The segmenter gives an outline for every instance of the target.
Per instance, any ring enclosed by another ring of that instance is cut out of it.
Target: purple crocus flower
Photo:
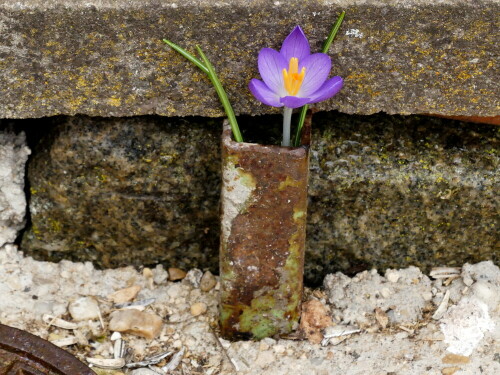
[[[311,54],[308,40],[300,26],[296,26],[283,42],[280,52],[269,48],[263,48],[260,52],[258,58],[258,68],[263,81],[256,79],[252,79],[249,84],[249,89],[258,100],[267,105],[278,107],[298,108],[304,105],[319,102],[330,98],[340,91],[344,80],[338,76],[328,79],[331,68],[331,60],[329,56],[323,53],[317,53]]]

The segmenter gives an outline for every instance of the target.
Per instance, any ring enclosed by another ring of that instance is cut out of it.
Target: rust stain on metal
[[[223,135],[222,161],[223,167],[221,259],[221,330],[224,337],[230,339],[256,339],[290,332],[299,319],[300,302],[302,297],[309,156],[309,131],[305,132],[306,146],[291,148],[234,142],[231,138],[230,127],[225,123]]]
[[[0,324],[0,374],[5,375],[97,375],[93,371],[69,353],[45,340],[21,330]]]

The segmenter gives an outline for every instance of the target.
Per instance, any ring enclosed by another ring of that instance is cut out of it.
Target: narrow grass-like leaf
[[[322,53],[328,53],[328,51],[331,45],[339,30],[345,16],[345,11],[342,11],[342,12],[333,26],[328,36],[328,37],[323,46]]]
[[[209,72],[206,66],[197,58],[181,47],[170,41],[166,39],[163,39],[163,42],[170,46],[173,49],[179,53],[198,67],[204,72],[209,75]]]
[[[198,45],[196,47],[198,52],[202,59],[205,67],[207,68],[209,77],[216,90],[227,116],[233,133],[234,139],[238,142],[243,142],[243,139],[239,129],[235,115],[226,93],[216,73],[214,68],[206,56]]]
[[[342,11],[342,12],[334,24],[326,40],[323,45],[322,53],[327,53],[333,41],[339,30],[345,16],[346,11]],[[302,107],[300,114],[299,120],[294,139],[294,147],[298,147],[300,144],[301,133],[308,108],[307,104]]]
[[[301,110],[295,136],[294,139],[294,146],[296,147],[300,146],[300,142],[301,134],[305,119],[309,106],[310,105],[306,104],[301,108]]]

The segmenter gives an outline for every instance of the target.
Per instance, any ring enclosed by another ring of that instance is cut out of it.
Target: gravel
[[[339,273],[327,275],[321,289],[306,289],[305,301],[309,307],[304,319],[317,325],[300,325],[308,330],[315,328],[313,336],[299,330],[287,338],[267,338],[259,342],[229,342],[219,337],[217,323],[218,277],[200,270],[189,270],[181,280],[170,281],[164,266],[138,271],[130,267],[97,271],[91,263],[75,263],[65,260],[57,264],[37,261],[25,256],[13,245],[5,245],[0,251],[0,323],[23,329],[62,346],[83,361],[112,366],[105,370],[94,365],[93,369],[99,374],[128,374],[143,375],[166,374],[299,374],[375,374],[500,374],[500,269],[490,261],[464,265],[446,277],[430,278],[415,267],[386,271],[383,276],[375,270],[362,272],[351,278]],[[117,327],[117,317],[131,315],[123,311],[133,311],[135,321],[130,324],[142,326],[139,332],[149,332],[143,338],[133,329],[121,329],[121,334],[114,333],[108,327]],[[124,303],[116,304],[116,293],[127,296]]]

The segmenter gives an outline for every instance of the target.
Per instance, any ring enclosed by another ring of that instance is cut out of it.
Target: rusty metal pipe
[[[302,297],[309,159],[310,116],[304,132],[303,146],[295,148],[233,142],[228,122],[224,123],[222,141],[222,173],[220,269],[221,282],[220,319],[222,336],[230,340],[243,339],[260,339],[271,336],[289,333],[298,322]]]

